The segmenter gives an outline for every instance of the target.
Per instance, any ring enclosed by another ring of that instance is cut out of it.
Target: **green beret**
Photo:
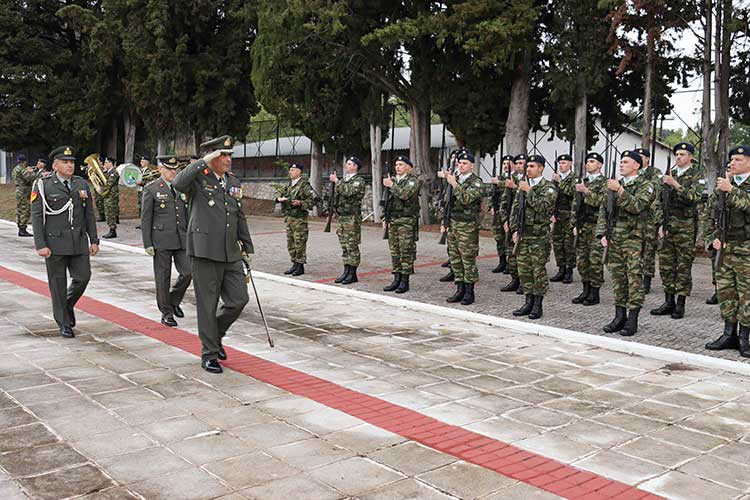
[[[219,137],[200,144],[200,148],[204,149],[208,151],[220,151],[224,153],[232,154],[235,141],[234,138],[229,135],[226,135]]]
[[[55,149],[49,154],[49,158],[53,160],[76,160],[73,148],[67,145],[65,146],[61,146]]]
[[[158,160],[160,165],[170,169],[176,169],[179,167],[179,163],[178,159],[174,156],[168,155],[157,156],[157,160]]]

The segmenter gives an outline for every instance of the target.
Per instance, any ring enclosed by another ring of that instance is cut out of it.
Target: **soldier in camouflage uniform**
[[[575,175],[572,175],[572,156],[568,154],[558,155],[557,162],[559,172],[555,173],[553,179],[557,185],[557,199],[552,216],[553,228],[552,237],[555,259],[558,266],[558,272],[549,280],[553,282],[562,282],[566,284],[572,283],[576,259],[574,245],[574,239],[571,222],[573,196],[575,191]]]
[[[446,300],[450,303],[459,302],[463,305],[473,304],[475,298],[474,285],[479,279],[476,259],[478,255],[479,221],[483,191],[483,182],[474,172],[474,155],[466,150],[458,155],[458,177],[450,173],[445,173],[445,178],[452,188],[452,214],[449,228],[441,227],[441,231],[448,231],[447,241],[452,270],[455,275],[456,292]]]
[[[543,300],[548,290],[549,282],[546,267],[550,252],[550,219],[553,213],[557,197],[556,185],[542,176],[546,162],[544,156],[532,154],[528,157],[526,169],[527,179],[518,182],[518,190],[512,208],[510,228],[516,248],[518,272],[522,288],[526,295],[525,304],[520,308],[513,311],[513,316],[527,316],[531,319],[541,318],[543,314]],[[520,196],[521,192],[525,193],[525,211],[521,212]],[[521,233],[521,224],[523,220],[523,233]]]
[[[26,156],[23,154],[18,154],[18,163],[13,169],[11,174],[15,187],[16,206],[17,208],[16,219],[19,237],[30,237],[33,235],[26,230],[30,217],[30,197],[33,184],[37,177],[36,172],[33,167],[28,165]]]
[[[287,242],[287,248],[293,265],[283,273],[295,276],[303,275],[306,261],[306,247],[309,233],[308,224],[308,211],[312,209],[314,204],[314,196],[312,188],[308,180],[302,177],[304,166],[300,163],[292,163],[289,167],[289,173],[290,181],[281,191],[275,201],[281,203],[285,219]]]
[[[493,186],[493,191],[492,195],[495,196],[494,189],[498,190],[497,196],[499,201],[497,213],[493,213],[493,221],[492,228],[499,259],[498,265],[492,269],[491,273],[503,273],[507,268],[506,242],[507,238],[505,229],[502,211],[502,199],[506,188],[505,184],[505,180],[510,177],[513,166],[513,156],[509,155],[504,155],[501,161],[501,171],[499,176],[490,178]]]
[[[694,146],[688,143],[680,143],[673,148],[677,166],[671,170],[671,175],[663,176],[664,189],[670,186],[669,204],[663,218],[667,224],[659,229],[659,234],[663,241],[659,257],[659,268],[665,294],[665,302],[659,307],[651,311],[652,315],[670,315],[674,320],[684,317],[686,297],[690,295],[692,284],[691,270],[695,254],[695,244],[697,228],[698,206],[705,187],[705,182],[700,167],[692,162],[693,158]]]
[[[335,185],[335,203],[334,212],[337,218],[337,234],[342,250],[342,256],[344,264],[344,272],[334,281],[345,285],[358,282],[356,271],[360,263],[361,223],[362,219],[361,214],[362,200],[365,194],[366,182],[358,172],[362,165],[360,158],[352,156],[347,159],[344,168],[344,179],[339,179],[334,171],[329,178]]]
[[[750,181],[750,146],[744,145],[730,149],[729,155],[731,160],[730,175],[717,178],[717,187],[715,192],[711,194],[708,204],[711,214],[707,217],[712,220],[705,225],[706,240],[710,241],[712,250],[722,252],[716,272],[716,277],[721,315],[725,322],[723,334],[717,339],[704,345],[709,350],[739,349],[741,357],[750,357]],[[714,216],[718,211],[718,192],[725,193],[724,209],[725,225],[724,241],[721,240],[721,233],[716,226]]]
[[[452,151],[449,158],[448,168],[454,176],[458,174],[458,165],[457,158],[459,154],[465,151],[464,147],[459,149]],[[455,278],[453,271],[450,267],[450,258],[440,266],[449,268],[449,272],[445,275],[439,278],[439,282],[454,282]],[[444,211],[448,201],[448,190],[446,188],[444,192],[443,206],[438,208],[437,220],[443,221],[445,215]],[[446,171],[441,169],[437,173],[437,177],[441,179],[445,179]]]
[[[662,173],[655,167],[650,164],[650,151],[646,148],[638,148],[634,150],[641,155],[643,162],[643,167],[641,170],[641,175],[651,182],[655,193],[654,200],[648,210],[646,215],[647,221],[644,231],[644,243],[643,262],[644,272],[643,285],[645,294],[650,294],[652,279],[655,274],[655,266],[658,238],[658,229],[662,221],[662,211],[660,202],[663,183],[661,181]]]
[[[714,292],[704,303],[712,305],[719,305],[716,275],[715,257],[716,251],[712,246],[713,240],[709,238],[715,229],[714,213],[716,210],[716,204],[710,201],[710,195],[709,200],[702,208],[701,220],[703,221],[703,232],[705,243],[705,249],[710,258],[712,278],[712,284],[714,287]],[[731,167],[731,160],[725,164],[724,176],[730,179],[732,178]],[[713,224],[709,223],[713,220]]]
[[[621,156],[620,166],[621,180],[607,179],[608,197],[612,192],[615,196],[613,214],[607,214],[607,197],[603,200],[599,213],[596,234],[601,240],[601,245],[607,248],[607,264],[612,277],[614,299],[616,308],[614,321],[604,326],[603,330],[608,333],[618,332],[623,336],[632,336],[637,332],[639,312],[643,304],[645,295],[642,287],[643,271],[642,249],[643,245],[643,232],[646,221],[644,215],[654,198],[654,189],[651,182],[639,174],[639,170],[643,163],[639,154],[634,151],[624,151]],[[611,221],[611,239],[608,239],[608,217]]]
[[[106,222],[110,231],[101,237],[105,239],[117,238],[116,226],[117,228],[117,215],[119,204],[119,174],[116,168],[114,158],[106,158],[103,164],[104,175],[106,176],[107,182],[101,189],[99,193],[100,197],[103,202]]]
[[[523,179],[527,159],[527,155],[523,154],[519,154],[514,157],[514,171],[506,181],[506,186],[501,204],[503,215],[504,228],[507,236],[506,241],[507,270],[511,277],[511,281],[499,290],[503,292],[515,292],[518,294],[523,294],[518,273],[517,262],[516,256],[513,253],[513,245],[510,241],[511,229],[510,231],[511,219],[510,215],[513,203],[515,199],[519,182]]]
[[[383,185],[390,190],[386,211],[389,217],[384,223],[388,229],[388,239],[393,269],[393,282],[382,289],[385,291],[394,291],[400,294],[408,291],[410,275],[414,273],[414,262],[416,255],[416,243],[418,239],[419,200],[420,180],[412,173],[413,165],[409,158],[404,156],[398,156],[395,160],[396,176],[394,180],[389,176],[383,179]]]
[[[604,159],[599,153],[589,152],[586,156],[585,168],[587,173],[582,182],[575,185],[576,192],[581,198],[579,208],[573,213],[572,228],[575,239],[578,272],[582,280],[583,292],[572,300],[572,303],[589,306],[599,304],[600,300],[599,290],[604,281],[603,264],[603,248],[599,240],[596,236],[596,227],[600,206],[606,194],[606,179],[602,174],[602,168]]]

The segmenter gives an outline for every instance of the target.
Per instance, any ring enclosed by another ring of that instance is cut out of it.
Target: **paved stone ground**
[[[651,295],[647,295],[646,302],[640,317],[640,331],[632,341],[695,353],[742,361],[736,352],[712,352],[704,350],[704,344],[718,336],[723,328],[718,307],[705,304],[705,299],[713,293],[710,275],[710,260],[700,257],[695,260],[693,271],[694,292],[687,302],[687,314],[683,320],[652,316],[648,312],[663,303],[663,295],[659,278],[655,278]],[[446,248],[438,244],[438,234],[423,231],[418,246],[418,265],[422,265],[412,279],[411,291],[402,298],[463,309],[498,316],[512,318],[511,311],[522,305],[523,297],[512,293],[502,293],[498,289],[509,281],[509,276],[490,273],[497,263],[494,240],[489,237],[480,237],[480,281],[477,285],[477,302],[472,306],[448,305],[444,299],[453,293],[453,285],[437,282],[438,278],[447,272],[436,263],[446,260]],[[570,300],[581,292],[581,285],[577,273],[573,284],[552,283],[544,304],[544,317],[536,323],[595,334],[623,338],[616,334],[604,334],[601,329],[615,315],[608,273],[601,291],[602,304],[589,307],[571,304]],[[269,273],[282,274],[290,265],[286,248],[283,219],[271,217],[252,217],[250,223],[257,251],[256,268]],[[390,283],[390,259],[386,241],[382,240],[382,229],[373,226],[363,228],[362,259],[359,283],[349,286],[360,290],[383,294],[382,287]],[[306,274],[299,278],[312,281],[332,279],[341,273],[340,250],[334,228],[330,234],[323,232],[324,223],[311,222]],[[134,229],[135,221],[126,221],[119,230],[120,236],[115,242],[141,245],[140,232]],[[547,267],[550,275],[557,271],[553,262]]]
[[[58,338],[47,299],[16,284],[0,280],[0,498],[67,498],[86,495],[86,499],[155,498],[182,499],[380,499],[417,498],[548,499],[554,495],[421,445],[341,412],[231,371],[217,377],[201,371],[195,356],[90,315],[78,312],[78,336],[73,341]],[[254,308],[249,306],[226,340],[231,347],[555,460],[669,498],[750,499],[750,402],[744,377],[612,352],[580,344],[521,334],[438,315],[427,318],[415,312],[353,298],[343,303],[341,296],[263,280],[257,280],[277,342],[276,350],[268,348]],[[158,320],[148,258],[105,248],[94,261],[94,277],[87,295],[127,311]],[[0,227],[0,266],[44,280],[44,265],[30,250],[30,242],[13,237],[13,228]],[[195,311],[189,294],[180,328],[196,334]],[[261,256],[274,250],[261,233],[253,221]]]

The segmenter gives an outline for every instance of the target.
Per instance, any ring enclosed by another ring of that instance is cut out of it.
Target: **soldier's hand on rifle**
[[[456,176],[451,173],[447,172],[445,174],[445,178],[449,184],[453,187],[456,187],[458,183],[457,184]]]
[[[557,218],[555,215],[552,215],[550,218],[551,223],[556,223],[558,219]]]
[[[718,177],[717,180],[717,188],[721,191],[728,193],[732,191],[734,187],[731,183],[732,182],[728,179],[724,177]]]
[[[555,173],[552,178],[556,182],[560,182],[561,180],[561,175],[559,173]]]
[[[658,237],[661,239],[663,239],[666,233],[663,226],[660,226],[658,230]]]
[[[491,177],[490,182],[493,184],[499,184],[500,182],[500,181],[499,177],[495,176],[493,177]]]
[[[579,183],[575,185],[575,190],[578,192],[585,194],[589,194],[591,192],[590,191],[587,186],[583,183]]]
[[[578,232],[577,227],[574,226],[572,230],[573,232],[574,237],[577,237],[578,236]]]
[[[294,200],[290,203],[294,206],[300,206],[302,205],[302,201],[298,200]]]
[[[506,221],[503,225],[504,231],[507,233],[509,230],[509,225]]]
[[[675,189],[679,189],[681,186],[674,176],[670,175],[665,175],[661,178],[663,179],[663,183],[668,185],[674,188]]]
[[[518,242],[518,233],[517,231],[512,234],[512,241],[514,244]]]
[[[607,188],[612,191],[616,192],[620,190],[621,186],[620,182],[618,180],[614,179],[608,179],[607,182]]]
[[[437,177],[440,178],[445,178],[445,171],[443,170],[438,170],[437,173]]]
[[[606,237],[606,236],[601,238],[601,244],[603,247],[607,247],[608,245],[608,241]]]
[[[445,226],[441,224],[440,228],[440,232],[443,233],[447,232],[446,231],[446,227]],[[385,223],[384,224],[385,226]]]
[[[393,181],[390,176],[390,173],[388,176],[383,179],[383,185],[388,188],[391,188],[393,185]]]
[[[275,200],[280,203],[284,203],[288,201],[288,198],[286,197],[280,197]]]
[[[719,249],[720,251],[722,244],[721,242],[718,238],[713,240],[712,245],[713,249],[718,251]]]
[[[512,178],[508,178],[506,181],[506,188],[515,189],[518,187]]]
[[[334,172],[330,174],[329,177],[330,182],[336,183],[339,180],[337,176],[336,172]]]
[[[520,181],[518,184],[518,189],[526,193],[528,193],[529,192],[531,188],[528,182],[526,181]]]

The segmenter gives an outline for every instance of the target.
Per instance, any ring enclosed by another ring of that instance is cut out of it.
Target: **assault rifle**
[[[331,231],[331,227],[334,210],[335,204],[335,183],[330,181],[329,194],[328,204],[327,211],[328,211],[326,224],[324,230],[326,233]]]
[[[500,192],[498,184],[493,184],[493,189],[491,201],[491,205],[493,213],[493,219],[492,223],[493,227],[497,224],[499,215],[500,201]],[[493,156],[493,160],[492,177],[498,177],[496,158],[496,156]],[[500,181],[500,178],[497,179]]]
[[[606,229],[605,236],[607,241],[607,245],[604,249],[603,256],[603,262],[606,262],[607,251],[612,241],[612,236],[615,220],[616,200],[617,192],[607,189],[606,212],[605,211],[606,220]],[[616,168],[614,160],[611,165],[611,169],[609,179],[616,179]]]
[[[517,257],[520,250],[520,244],[524,236],[525,230],[526,197],[526,193],[519,188],[517,194],[518,208],[516,216],[517,224],[517,238],[513,250],[513,255]],[[528,182],[527,169],[527,164],[524,164],[523,180]]]
[[[444,211],[442,224],[441,225],[444,229],[439,240],[439,244],[444,245],[447,241],[447,235],[452,215],[453,203],[452,192],[453,188],[446,180],[445,197],[446,198]],[[449,172],[453,174],[455,171],[455,164],[456,160],[453,156],[450,160]]]
[[[384,192],[383,198],[384,210],[384,228],[383,235],[382,239],[387,240],[389,239],[388,232],[389,232],[390,216],[390,204],[391,192],[390,188],[385,187]],[[386,161],[384,169],[387,177],[391,175],[391,170],[389,165]]]
[[[574,208],[576,216],[576,225],[575,223],[576,232],[574,239],[574,248],[577,248],[578,238],[583,226],[584,210],[583,193],[579,192],[576,189],[574,200]],[[584,178],[583,174],[584,170],[584,158],[582,155],[579,160],[578,177],[576,184],[580,184],[584,182]]]
[[[726,192],[719,190],[718,191],[716,222],[718,233],[718,238],[720,242],[720,246],[718,250],[716,250],[714,257],[714,269],[717,269],[721,263],[723,258],[723,250],[726,245],[728,218],[727,219],[726,198]],[[725,163],[719,165],[718,177],[726,176]]]
[[[669,219],[669,209],[670,199],[673,188],[667,184],[663,184],[662,189],[661,201],[662,203],[662,225],[665,235],[667,230]],[[665,175],[672,176],[672,169],[668,165]]]

